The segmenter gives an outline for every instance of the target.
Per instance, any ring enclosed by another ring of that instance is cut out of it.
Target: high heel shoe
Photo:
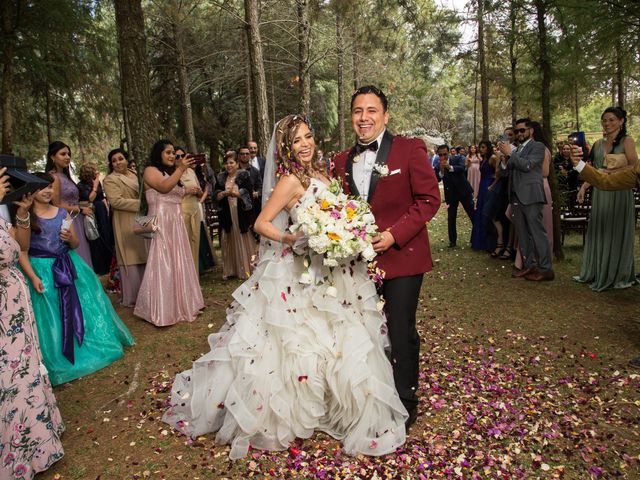
[[[504,260],[510,260],[515,258],[515,250],[510,246],[506,246],[502,251],[498,257],[499,259]]]
[[[499,257],[504,251],[504,245],[500,243],[498,243],[494,251],[490,253],[490,256],[493,258],[499,258]]]

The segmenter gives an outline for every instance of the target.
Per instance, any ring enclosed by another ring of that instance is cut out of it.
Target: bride
[[[194,362],[192,368],[177,375],[173,385],[169,408],[162,419],[184,434],[194,437],[210,432],[217,432],[216,443],[231,444],[230,459],[244,458],[249,449],[285,450],[295,438],[310,438],[317,429],[342,441],[347,454],[383,455],[392,452],[406,441],[405,420],[409,417],[395,390],[392,369],[383,350],[389,345],[384,316],[377,309],[378,298],[373,282],[368,278],[366,262],[354,261],[333,270],[333,283],[338,295],[328,294],[326,284],[308,285],[298,282],[305,269],[303,256],[294,255],[292,248],[298,237],[288,231],[289,225],[296,222],[298,201],[305,195],[316,195],[328,185],[330,179],[313,167],[315,144],[308,120],[301,115],[288,115],[276,124],[269,148],[263,188],[263,208],[254,228],[262,237],[259,262],[252,276],[233,293],[234,300],[227,312],[227,321],[218,333],[208,336],[211,351]]]

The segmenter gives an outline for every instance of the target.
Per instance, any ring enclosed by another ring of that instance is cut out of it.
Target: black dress
[[[104,201],[105,197],[101,184],[99,184],[94,201],[92,202],[97,226],[100,236],[95,240],[89,242],[94,272],[98,275],[103,275],[109,272],[112,259],[114,252],[114,241],[111,221],[109,213]],[[82,181],[77,184],[79,192],[79,200],[89,202],[89,195],[92,189],[93,185]]]

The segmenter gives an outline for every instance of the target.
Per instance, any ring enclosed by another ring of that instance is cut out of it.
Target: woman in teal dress
[[[123,345],[129,346],[134,344],[133,337],[115,312],[98,279],[92,270],[73,249],[79,244],[76,233],[66,210],[54,206],[50,203],[53,195],[53,189],[50,185],[35,194],[31,215],[31,237],[28,262],[21,258],[21,265],[29,280],[29,286],[44,363],[49,373],[52,385],[56,385],[76,379],[105,367],[123,356]],[[49,174],[38,174],[43,178],[53,181]]]
[[[633,191],[630,189],[618,191],[603,191],[593,187],[592,196],[592,204],[586,238],[580,275],[573,278],[578,282],[589,283],[592,290],[601,291],[611,288],[627,288],[635,284],[634,244],[635,211]],[[605,153],[625,154],[627,161],[627,168],[634,167],[638,157],[633,139],[626,134],[626,112],[618,107],[608,107],[601,116],[604,138],[594,144],[591,155],[594,168],[605,168]],[[586,190],[591,186],[585,182],[578,193],[578,202],[582,203]]]

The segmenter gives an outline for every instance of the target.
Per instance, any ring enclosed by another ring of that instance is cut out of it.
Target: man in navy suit
[[[437,153],[439,160],[438,178],[443,181],[444,187],[445,202],[448,206],[448,225],[449,247],[452,248],[456,247],[457,239],[457,228],[456,224],[458,207],[460,203],[472,222],[474,215],[473,188],[467,180],[465,162],[465,158],[460,155],[449,155],[449,145],[440,145],[437,149]]]

